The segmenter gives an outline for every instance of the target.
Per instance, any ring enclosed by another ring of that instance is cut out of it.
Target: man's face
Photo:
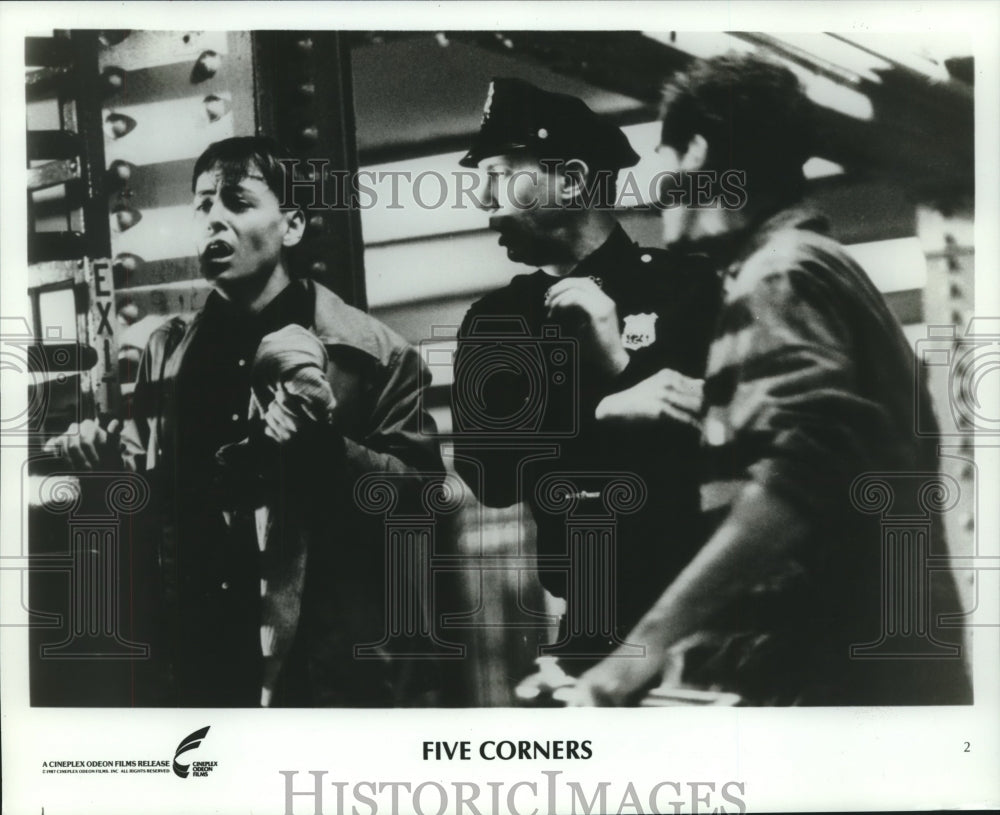
[[[208,280],[222,285],[266,277],[272,273],[280,260],[282,247],[287,244],[289,214],[281,210],[278,199],[268,186],[257,168],[252,165],[243,179],[226,178],[218,166],[200,175],[196,181],[194,200],[194,226],[197,252],[203,276]]]
[[[561,175],[547,170],[533,157],[523,154],[504,154],[483,159],[478,165],[484,176],[480,199],[482,207],[489,215],[489,227],[500,235],[498,243],[506,249],[509,260],[530,265],[541,266],[561,260],[560,245],[554,229],[564,211],[559,204],[559,197],[562,187]]]
[[[687,237],[692,225],[693,220],[689,197],[684,194],[684,158],[672,147],[661,144],[657,149],[657,172],[669,173],[673,175],[661,177],[658,184],[657,197],[661,204],[668,204],[661,209],[661,216],[663,243],[668,246],[676,243]]]

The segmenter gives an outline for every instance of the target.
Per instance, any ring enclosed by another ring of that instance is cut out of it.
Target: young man
[[[486,174],[481,203],[510,260],[535,268],[472,304],[460,330],[453,391],[456,468],[484,504],[499,507],[526,501],[536,522],[539,575],[548,592],[569,602],[559,641],[550,649],[567,672],[577,674],[616,646],[695,550],[698,491],[690,469],[698,446],[692,417],[700,405],[700,382],[718,290],[710,276],[696,274],[689,260],[635,245],[612,215],[618,172],[639,160],[622,131],[574,97],[548,92],[513,78],[492,81],[480,130],[461,163]],[[669,421],[618,421],[616,395],[664,368],[657,385],[667,397],[655,416]],[[604,531],[599,542],[574,536],[588,518]]]
[[[714,530],[691,563],[675,579],[627,638],[646,647],[646,659],[608,659],[584,675],[566,699],[575,704],[629,704],[665,672],[668,684],[735,692],[749,704],[937,704],[970,702],[972,692],[957,649],[946,647],[960,632],[939,626],[940,615],[959,612],[952,574],[937,573],[925,584],[904,587],[929,608],[922,659],[913,659],[913,645],[894,656],[881,628],[903,597],[884,593],[880,520],[851,489],[860,475],[921,476],[933,484],[938,467],[934,441],[914,434],[914,398],[930,406],[926,390],[914,391],[915,362],[911,347],[877,289],[839,244],[824,234],[821,218],[796,208],[804,188],[802,164],[810,155],[807,100],[790,70],[753,57],[726,56],[708,60],[670,82],[666,91],[660,151],[673,184],[683,187],[692,171],[745,172],[746,205],[740,209],[675,207],[663,211],[665,242],[704,252],[723,273],[723,303],[710,350],[704,392],[701,505]],[[928,551],[946,555],[940,534],[934,534]],[[854,648],[882,641],[883,648]]]
[[[286,253],[304,237],[305,213],[283,197],[285,176],[278,145],[261,137],[237,137],[212,144],[196,162],[192,178],[194,238],[202,273],[215,289],[190,323],[175,317],[153,334],[141,362],[131,413],[117,436],[117,422],[105,429],[88,420],[49,444],[83,470],[123,465],[145,473],[152,486],[163,534],[158,553],[160,612],[165,630],[164,643],[152,655],[165,680],[159,703],[188,706],[323,705],[369,706],[413,703],[417,689],[406,678],[408,670],[385,653],[378,659],[355,659],[354,646],[380,642],[385,636],[385,531],[380,517],[366,514],[354,498],[355,483],[368,472],[400,475],[414,496],[443,469],[436,440],[423,432],[433,421],[420,413],[421,362],[416,351],[381,323],[351,307],[319,283],[294,277]],[[294,371],[326,377],[312,384],[322,411],[293,393]],[[259,383],[261,366],[277,366],[275,385],[254,397],[254,416],[250,418],[251,386]],[[268,507],[267,530],[256,529],[262,503]],[[263,338],[269,337],[266,358],[254,360]],[[273,333],[296,324],[316,339],[289,331]],[[309,370],[293,362],[305,352]],[[270,539],[262,559],[257,541]],[[266,681],[262,644],[270,657]],[[286,639],[275,647],[276,629]]]

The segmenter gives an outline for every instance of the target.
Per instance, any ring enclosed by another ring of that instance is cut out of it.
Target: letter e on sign
[[[105,261],[99,261],[94,263],[94,289],[96,297],[100,298],[113,296],[113,290],[109,284],[109,276],[111,272],[110,264]]]

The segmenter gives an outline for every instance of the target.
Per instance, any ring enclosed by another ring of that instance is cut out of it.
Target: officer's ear
[[[567,205],[573,203],[582,195],[590,175],[589,165],[581,159],[570,159],[563,164],[562,169],[563,182],[560,193],[560,204]]]
[[[706,139],[700,134],[696,133],[690,140],[686,150],[680,158],[680,170],[689,172],[704,169],[707,161],[708,144]]]
[[[282,214],[286,224],[286,229],[282,239],[282,243],[283,247],[289,248],[298,244],[302,239],[304,234],[306,222],[304,213],[301,208],[297,208],[287,210]]]

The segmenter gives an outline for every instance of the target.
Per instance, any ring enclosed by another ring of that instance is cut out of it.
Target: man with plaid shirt
[[[734,692],[748,704],[970,704],[971,686],[961,658],[925,658],[865,659],[851,647],[878,641],[890,596],[883,596],[881,520],[852,503],[852,487],[863,474],[922,474],[933,480],[939,466],[934,441],[915,435],[915,398],[929,409],[927,389],[914,390],[916,360],[905,336],[877,289],[839,243],[824,234],[822,219],[798,206],[804,191],[803,163],[810,156],[809,105],[794,75],[785,68],[751,56],[725,56],[702,62],[666,87],[660,154],[666,165],[664,197],[676,198],[693,171],[741,171],[747,203],[739,208],[669,206],[662,211],[666,244],[706,253],[723,280],[723,300],[708,358],[702,416],[701,504],[710,533],[700,551],[626,638],[647,648],[643,660],[609,657],[586,673],[565,697],[570,704],[629,704],[663,677],[664,686]],[[930,591],[927,637],[940,646],[956,640],[960,630],[939,628],[940,615],[959,612],[952,574],[943,571],[913,591]],[[945,554],[938,516],[934,517],[929,553]],[[637,389],[633,410],[638,416],[651,413]]]

